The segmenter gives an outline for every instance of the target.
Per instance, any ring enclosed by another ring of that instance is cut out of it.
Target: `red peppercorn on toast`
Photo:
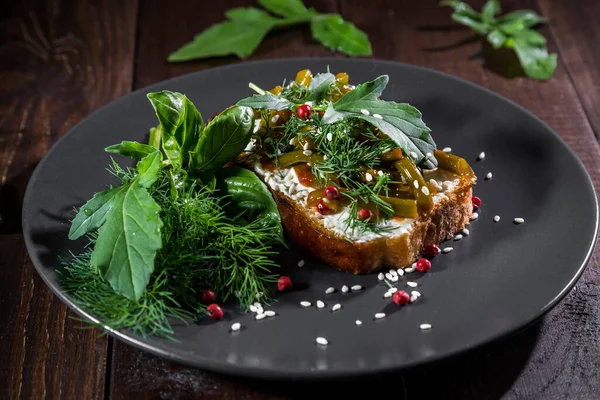
[[[339,269],[357,274],[371,273],[384,268],[404,268],[416,261],[426,245],[446,240],[465,227],[473,212],[472,189],[477,179],[468,163],[461,157],[438,150],[418,110],[407,104],[381,100],[380,96],[387,83],[387,76],[356,86],[349,85],[347,74],[320,74],[314,77],[309,70],[298,72],[294,81],[258,95],[242,100],[238,104],[254,106],[256,123],[253,140],[238,159],[238,163],[254,171],[264,182],[275,198],[282,222],[291,239],[318,259]]]

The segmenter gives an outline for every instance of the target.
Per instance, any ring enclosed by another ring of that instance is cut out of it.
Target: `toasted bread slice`
[[[428,182],[431,178],[439,188],[439,192],[434,195],[434,207],[431,212],[413,219],[395,219],[382,223],[387,229],[379,234],[371,233],[361,234],[347,230],[343,222],[345,213],[322,216],[313,209],[306,206],[306,198],[312,189],[301,184],[293,168],[267,171],[257,160],[248,159],[245,166],[253,170],[267,185],[275,198],[284,227],[293,241],[311,253],[314,257],[340,270],[360,274],[372,273],[385,268],[401,268],[409,266],[418,259],[425,245],[446,240],[465,227],[472,215],[472,189],[475,179],[452,174],[441,170],[427,171],[424,176]]]

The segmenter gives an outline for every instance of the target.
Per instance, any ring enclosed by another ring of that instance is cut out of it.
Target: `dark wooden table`
[[[173,76],[240,61],[231,57],[183,64],[166,64],[166,56],[200,31],[221,20],[225,9],[255,2],[237,1],[142,1],[27,0],[0,2],[0,245],[0,398],[70,398],[77,399],[190,398],[209,399],[308,398],[330,388],[338,396],[374,398],[378,394],[393,393],[396,398],[493,399],[500,397],[522,399],[591,399],[600,397],[600,261],[596,251],[584,275],[564,301],[539,322],[519,334],[455,358],[415,370],[345,382],[304,385],[243,380],[180,366],[124,345],[72,319],[73,315],[50,291],[36,273],[25,249],[20,225],[22,197],[31,172],[52,144],[86,115],[130,91]],[[368,33],[373,44],[374,57],[431,67],[485,86],[525,106],[555,129],[581,158],[596,186],[600,188],[600,23],[600,2],[596,0],[503,1],[505,9],[532,8],[544,14],[551,23],[541,31],[548,38],[550,50],[559,54],[558,67],[552,79],[544,83],[520,78],[509,79],[497,73],[480,55],[480,44],[469,40],[470,33],[451,22],[448,9],[437,7],[437,0],[306,1],[321,11],[338,12]],[[313,41],[307,29],[294,29],[270,35],[251,59],[332,55]]]

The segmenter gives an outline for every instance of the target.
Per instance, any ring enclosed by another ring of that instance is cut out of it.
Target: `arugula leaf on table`
[[[241,106],[233,106],[221,113],[210,122],[205,128],[190,159],[190,169],[192,172],[211,171],[221,167],[230,161],[246,147],[250,140],[253,132],[254,122],[254,114],[252,108]]]
[[[225,14],[227,20],[213,25],[209,28],[197,35],[188,43],[169,55],[168,62],[181,62],[196,59],[234,55],[241,59],[245,59],[253,53],[265,37],[271,30],[298,25],[309,24],[314,38],[329,49],[353,56],[368,56],[372,54],[371,45],[366,34],[351,23],[344,20],[339,14],[321,14],[312,8],[308,9],[300,0],[258,0],[261,5],[276,16],[270,14],[263,10],[253,7],[239,7],[228,10]]]
[[[218,193],[226,197],[227,208],[232,215],[242,215],[247,221],[256,220],[260,220],[264,227],[273,228],[281,238],[283,236],[283,230],[277,206],[270,192],[264,183],[251,171],[243,168],[235,167],[228,167],[219,169],[215,171],[216,181],[216,186],[219,191]]]
[[[547,21],[542,17],[532,10],[520,10],[497,17],[501,10],[500,2],[496,0],[489,0],[484,6],[481,13],[477,12],[464,2],[453,0],[447,0],[439,4],[453,8],[452,19],[471,28],[478,34],[485,37],[494,49],[507,48],[514,50],[526,75],[532,79],[543,80],[549,79],[557,67],[557,54],[548,54],[545,37],[530,28]]]
[[[322,122],[327,125],[346,118],[356,118],[364,120],[375,126],[396,143],[401,149],[408,156],[419,166],[429,169],[437,167],[437,160],[432,155],[437,147],[431,135],[431,131],[422,120],[422,116],[419,110],[409,104],[390,101],[377,100],[381,95],[389,80],[388,75],[382,75],[376,79],[359,85],[353,90],[348,93],[337,102],[329,104],[325,112]]]

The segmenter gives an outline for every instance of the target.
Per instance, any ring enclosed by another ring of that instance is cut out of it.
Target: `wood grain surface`
[[[190,72],[241,61],[233,57],[176,64],[166,63],[166,56],[202,30],[221,20],[225,9],[255,3],[241,0],[213,2],[206,8],[193,1],[172,2],[168,7],[164,1],[57,1],[0,4],[0,296],[0,398],[218,399],[269,399],[314,397],[329,389],[339,398],[376,397],[391,393],[400,398],[487,399],[595,399],[600,391],[600,263],[597,250],[576,288],[541,321],[511,337],[457,357],[403,373],[386,374],[352,381],[306,384],[280,383],[241,379],[184,367],[103,337],[97,330],[85,330],[37,277],[25,250],[20,229],[20,208],[25,186],[34,167],[56,139],[95,109],[134,89]],[[573,2],[557,0],[502,1],[505,10],[529,8],[539,11],[550,20],[541,31],[548,39],[550,50],[559,54],[558,70],[548,82],[537,82],[515,75],[477,39],[449,19],[449,9],[438,7],[436,1],[383,0],[305,1],[320,11],[338,12],[367,32],[372,42],[375,58],[400,61],[441,70],[488,88],[526,107],[556,130],[583,161],[597,189],[600,185],[600,110],[600,27],[595,20],[600,11],[600,2],[592,0]],[[333,53],[313,42],[307,29],[291,29],[270,34],[250,60],[299,56],[329,56]],[[477,8],[483,1],[470,1]]]

